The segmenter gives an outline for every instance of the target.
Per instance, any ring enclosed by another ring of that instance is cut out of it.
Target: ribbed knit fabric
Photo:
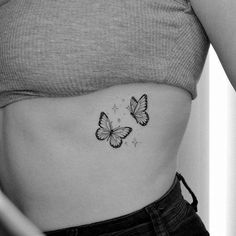
[[[0,0],[0,108],[17,101],[37,97],[59,97],[83,95],[101,89],[115,85],[128,83],[147,82],[162,83],[180,87],[187,90],[195,100],[197,94],[196,87],[201,74],[209,47],[209,40],[200,22],[194,12],[188,0],[65,0]]]

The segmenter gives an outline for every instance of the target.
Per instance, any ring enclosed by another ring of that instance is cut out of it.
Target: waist
[[[168,189],[173,179],[176,167],[176,154],[187,124],[190,109],[191,99],[184,90],[166,85],[155,85],[151,84],[139,85],[132,85],[118,86],[80,97],[74,97],[49,99],[45,98],[26,100],[12,104],[2,110],[2,118],[1,147],[2,152],[1,177],[4,189],[7,194],[23,211],[37,225],[44,230],[49,230],[65,226],[84,224],[102,220],[125,214],[139,208],[159,197]],[[104,130],[105,139],[98,139],[95,132],[100,128],[106,129],[111,131],[125,126],[133,129],[126,137],[119,132],[115,133],[122,142],[120,146],[114,148],[111,144],[111,134]],[[147,124],[138,123],[138,114],[131,115],[131,107],[146,93],[148,107],[142,111],[147,113],[149,117]],[[99,122],[103,111],[113,126],[109,127],[108,122],[103,127]],[[133,96],[134,104],[130,101]]]
[[[128,214],[118,217],[106,220],[88,224],[66,228],[58,229],[53,231],[45,232],[46,236],[60,236],[72,233],[83,236],[92,235],[98,235],[120,233],[124,231],[131,234],[136,233],[144,233],[147,229],[154,228],[151,226],[155,225],[156,231],[162,222],[160,220],[161,216],[166,223],[164,229],[168,226],[168,230],[172,230],[178,226],[181,222],[184,216],[186,211],[187,203],[184,199],[181,192],[180,182],[182,175],[177,172],[173,182],[169,189],[159,198],[151,203],[142,208]],[[196,207],[197,205],[197,200],[194,194],[191,193],[194,200],[195,201],[191,204]],[[159,221],[154,216],[158,214]]]

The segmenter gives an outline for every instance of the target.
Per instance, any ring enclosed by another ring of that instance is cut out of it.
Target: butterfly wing
[[[149,120],[149,116],[147,112],[138,112],[134,115],[132,116],[135,118],[136,122],[143,126],[146,126]]]
[[[147,112],[146,112],[148,104],[147,101],[147,96],[145,93],[144,96],[143,94],[137,103],[133,112],[131,112],[131,115],[135,118],[136,122],[143,126],[147,125],[147,124],[149,120],[149,116]],[[132,98],[134,97],[132,97],[131,100],[133,100]]]
[[[101,127],[97,129],[95,134],[97,138],[97,139],[102,140],[109,139],[110,133],[111,135],[112,126],[110,121],[107,115],[103,112],[101,112],[98,124]]]
[[[134,113],[136,108],[138,104],[138,101],[133,97],[131,97],[130,102],[130,107],[129,108],[131,113]]]
[[[97,129],[95,134],[98,140],[104,140],[109,138],[110,134],[110,132],[106,130],[103,129],[103,128],[99,128]]]
[[[122,139],[119,137],[112,134],[110,137],[110,145],[114,148],[119,148],[120,147],[122,143]]]
[[[132,128],[128,127],[118,127],[113,130],[112,131],[110,137],[110,144],[113,148],[117,148],[121,146],[122,144],[122,139],[126,138],[131,132],[132,130]]]
[[[98,124],[100,127],[106,129],[110,131],[112,130],[112,125],[108,117],[105,113],[106,112],[101,112]]]
[[[143,94],[137,103],[137,107],[136,105],[134,112],[135,114],[139,112],[145,112],[147,109],[147,96],[145,93],[144,96]]]

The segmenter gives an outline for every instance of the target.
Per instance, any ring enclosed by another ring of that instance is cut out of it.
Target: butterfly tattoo
[[[147,112],[146,111],[148,106],[147,99],[147,95],[145,94],[141,96],[141,97],[138,101],[134,98],[136,97],[131,97],[130,102],[129,110],[131,115],[135,119],[137,123],[143,126],[146,126],[149,120],[149,116]]]
[[[109,141],[111,147],[115,148],[119,148],[122,144],[122,139],[124,139],[132,132],[132,128],[128,127],[121,127],[119,126],[115,128],[112,127],[112,123],[109,119],[107,115],[103,112],[101,112],[98,124],[100,128],[97,129],[95,135],[98,140],[105,140]]]

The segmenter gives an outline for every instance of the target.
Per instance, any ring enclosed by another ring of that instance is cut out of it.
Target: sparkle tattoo
[[[141,143],[139,142],[138,142],[136,138],[134,138],[132,142],[134,146],[135,147],[136,147],[138,143]]]
[[[115,103],[114,106],[112,108],[114,112],[115,114],[118,109],[119,109],[116,105]]]
[[[123,141],[133,130],[132,128],[127,126],[121,127],[120,125],[114,128],[112,122],[108,117],[109,113],[101,112],[98,123],[98,127],[95,133],[96,138],[101,141],[105,140],[109,143],[112,148],[118,148],[122,146]],[[121,113],[124,117],[128,113],[121,109],[128,109],[129,113],[135,120],[139,125],[144,126],[148,124],[150,118],[147,112],[148,104],[148,99],[147,94],[143,94],[138,100],[133,95],[130,99],[130,104],[125,107],[125,103],[120,105],[119,107],[114,103],[112,110],[115,115],[120,108],[119,117],[115,117],[116,122],[120,124],[123,117],[120,114]],[[134,145],[135,148],[140,142],[134,137],[130,145]],[[120,101],[124,102],[127,100],[123,97]],[[125,140],[124,143],[127,146],[129,146],[127,140]]]

